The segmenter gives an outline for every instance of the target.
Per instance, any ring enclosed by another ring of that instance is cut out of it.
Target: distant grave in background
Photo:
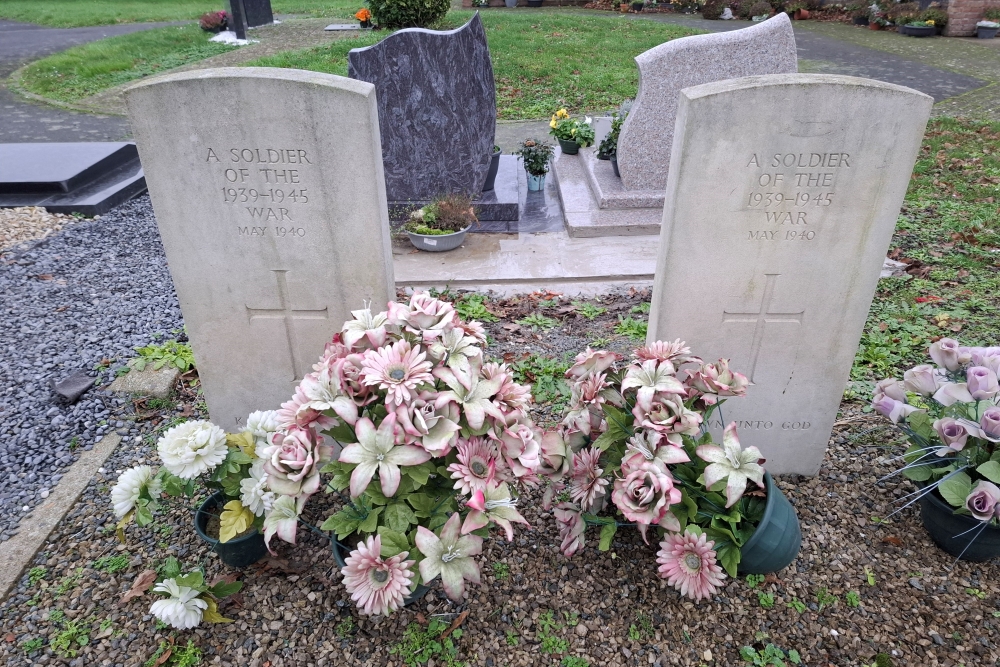
[[[41,206],[54,213],[79,213],[85,215],[99,215],[145,191],[146,185],[135,144],[120,142],[95,142],[91,143],[26,143],[0,144],[0,208],[27,206]]]

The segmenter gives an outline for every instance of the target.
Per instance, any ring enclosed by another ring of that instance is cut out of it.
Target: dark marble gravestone
[[[442,194],[463,193],[476,197],[481,220],[517,220],[516,189],[512,202],[499,199],[505,191],[482,193],[494,144],[496,109],[494,77],[484,28],[477,13],[467,24],[453,31],[434,31],[418,28],[401,30],[372,46],[351,50],[348,55],[349,77],[375,84],[387,196],[391,207],[409,203],[420,204]]]
[[[229,0],[231,20],[232,24],[229,29],[234,31],[239,39],[247,39],[247,29],[272,24],[274,20],[271,4],[271,0]]]

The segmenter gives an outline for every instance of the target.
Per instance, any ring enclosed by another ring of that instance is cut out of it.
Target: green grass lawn
[[[930,123],[891,246],[890,257],[911,262],[908,276],[880,280],[851,376],[856,380],[877,380],[886,377],[901,377],[903,371],[918,363],[928,363],[926,351],[931,342],[942,336],[952,337],[967,345],[997,345],[1000,340],[1000,198],[997,191],[1000,184],[1000,124],[939,118]]]
[[[610,109],[636,94],[638,79],[634,56],[661,43],[697,32],[687,28],[669,24],[543,10],[511,12],[486,11],[481,14],[487,31],[497,89],[498,114],[501,119],[534,119],[547,117],[559,108],[566,107],[574,112]],[[286,67],[347,75],[347,52],[356,47],[369,45],[385,37],[387,33],[370,33],[353,39],[339,41],[331,46],[278,54],[247,63],[254,66]],[[459,25],[470,17],[472,13],[456,11],[448,14],[449,28]]]
[[[0,0],[0,18],[57,27],[75,27],[123,23],[194,20],[206,12],[227,8],[225,0]],[[272,8],[275,13],[315,16],[348,16],[364,4],[361,0],[272,0]]]
[[[32,63],[24,70],[20,83],[29,92],[65,102],[73,102],[111,87],[216,55],[234,47],[208,41],[210,36],[195,25],[161,28],[109,38],[81,45]]]

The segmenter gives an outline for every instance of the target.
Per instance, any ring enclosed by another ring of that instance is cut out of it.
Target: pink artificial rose
[[[1000,408],[996,407],[989,407],[983,413],[980,422],[980,426],[987,436],[994,438],[1000,438]]]
[[[1000,347],[975,347],[973,348],[962,348],[970,355],[971,363],[977,366],[983,366],[989,368],[1000,376]]]
[[[695,435],[699,432],[703,417],[698,413],[687,408],[684,404],[683,397],[676,395],[657,396],[647,412],[637,404],[632,411],[635,427],[651,429],[664,434],[680,434]],[[676,444],[682,442],[678,436],[670,439]]]
[[[672,479],[666,467],[655,461],[644,461],[624,477],[616,480],[612,500],[627,520],[636,522],[645,541],[647,526],[660,523],[670,506],[681,501],[681,491],[674,487]]]
[[[292,426],[285,431],[274,434],[271,446],[264,448],[259,455],[264,459],[264,469],[267,474],[267,484],[271,491],[281,495],[294,496],[310,495],[318,491],[320,484],[320,469],[332,458],[332,446],[319,444],[317,433],[312,429]]]
[[[934,429],[947,447],[956,451],[961,451],[964,447],[969,436],[969,433],[963,425],[955,419],[948,417],[936,420],[933,424]]]
[[[946,382],[939,386],[933,397],[937,402],[946,407],[961,402],[970,403],[975,400],[970,393],[966,383],[956,383]]]
[[[423,292],[413,294],[408,305],[392,301],[388,305],[388,322],[394,325],[404,327],[410,332],[421,335],[423,341],[429,341],[437,339],[442,334],[458,325],[459,319],[451,303],[431,297],[429,293]]]
[[[905,390],[925,396],[930,396],[935,393],[938,387],[938,380],[936,368],[928,364],[922,364],[904,372],[904,380],[903,382]]]
[[[710,394],[718,396],[745,396],[749,381],[745,376],[729,369],[729,359],[720,359],[714,364],[705,364],[697,371],[691,375],[688,384],[704,394]],[[710,405],[717,401],[705,401]]]
[[[588,346],[585,351],[577,355],[574,360],[574,365],[566,371],[565,376],[567,379],[578,380],[589,374],[599,375],[611,367],[618,357],[617,353],[601,350],[595,351]]]
[[[501,452],[515,476],[520,478],[535,472],[541,463],[540,458],[540,430],[537,435],[532,428],[525,424],[517,424],[504,430],[501,436]]]
[[[972,366],[967,371],[967,387],[973,399],[977,400],[987,400],[993,398],[1000,390],[1000,385],[996,373],[992,370],[986,367],[980,366]]]
[[[988,481],[979,480],[966,499],[965,506],[975,518],[981,521],[988,521],[995,517],[1000,517],[1000,488]]]
[[[890,419],[893,423],[897,423],[911,413],[918,409],[914,407],[885,395],[877,395],[873,401],[872,406],[878,413]]]
[[[945,368],[950,371],[956,371],[965,363],[971,359],[971,355],[967,352],[963,353],[959,344],[956,340],[948,338],[943,338],[930,345],[929,353],[933,361],[939,366]]]
[[[876,397],[882,394],[894,400],[906,403],[906,389],[903,383],[895,379],[890,378],[879,381],[876,386],[875,393]]]
[[[558,524],[561,541],[560,549],[565,557],[572,557],[584,544],[584,534],[586,525],[579,507],[572,503],[565,502],[557,506],[554,510],[554,515]]]

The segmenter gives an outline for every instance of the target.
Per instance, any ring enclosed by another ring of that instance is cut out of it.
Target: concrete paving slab
[[[0,601],[5,600],[27,566],[41,548],[55,527],[73,506],[96,472],[122,440],[117,434],[107,434],[91,450],[83,452],[80,457],[63,476],[59,483],[50,493],[47,499],[22,520],[19,531],[13,538],[0,544],[0,563],[4,564],[0,571]]]
[[[111,392],[158,398],[165,398],[169,397],[180,374],[180,370],[172,366],[165,366],[157,370],[149,366],[140,371],[133,369],[113,381],[109,387]]]

